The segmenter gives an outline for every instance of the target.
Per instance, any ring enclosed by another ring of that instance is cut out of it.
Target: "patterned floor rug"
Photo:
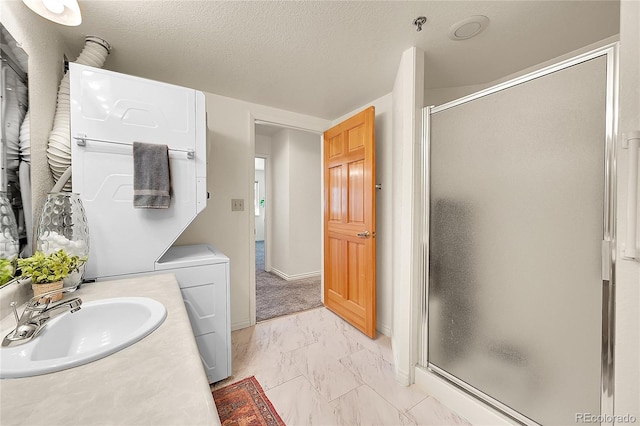
[[[233,384],[223,387],[212,392],[222,426],[286,426],[265,394],[262,388],[253,375]]]

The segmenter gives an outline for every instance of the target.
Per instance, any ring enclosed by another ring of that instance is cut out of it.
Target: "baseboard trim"
[[[237,323],[233,323],[231,326],[231,331],[235,331],[241,329],[246,328],[251,326],[251,324],[250,320],[245,320]]]
[[[321,271],[316,271],[312,272],[299,274],[289,275],[275,268],[271,268],[270,272],[274,274],[287,281],[297,280],[301,279],[317,277],[321,275]]]
[[[415,384],[422,389],[472,424],[480,426],[487,425],[512,425],[514,421],[503,415],[487,405],[428,370],[421,367],[415,367]]]
[[[398,383],[404,386],[410,386],[411,384],[409,373],[398,368],[396,368],[395,374],[395,378]]]
[[[391,337],[391,327],[387,325],[382,324],[378,324],[376,328],[379,333],[388,337]]]

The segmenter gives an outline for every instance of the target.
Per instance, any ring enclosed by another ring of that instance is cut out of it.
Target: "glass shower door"
[[[602,305],[603,283],[601,264],[604,220],[607,60],[604,55],[522,83],[433,113],[430,125],[430,184],[428,330],[428,362],[432,369],[499,402],[539,424],[574,424],[578,413],[599,414],[601,397]]]

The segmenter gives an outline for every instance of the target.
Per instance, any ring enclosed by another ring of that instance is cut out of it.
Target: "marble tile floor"
[[[287,426],[323,425],[470,425],[467,421],[415,386],[405,387],[394,381],[391,344],[388,337],[380,335],[374,340],[369,339],[324,307],[258,323],[256,326],[232,332],[233,376],[211,386],[215,389],[254,375]]]

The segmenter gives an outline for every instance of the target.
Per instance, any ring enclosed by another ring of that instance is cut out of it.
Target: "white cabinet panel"
[[[182,295],[192,328],[208,378],[211,383],[224,379],[232,374],[231,363],[231,335],[229,287],[230,283],[229,274],[229,259],[212,247],[208,249],[216,255],[209,255],[211,264],[201,264],[205,261],[197,256],[178,256],[185,250],[191,254],[197,247],[182,246],[170,249],[166,258],[174,260],[163,262],[162,272],[174,273],[180,286]],[[178,265],[191,263],[196,258],[199,266],[180,267],[170,268],[171,263]]]
[[[230,359],[227,355],[227,349],[223,345],[219,344],[222,340],[214,333],[196,336],[196,341],[200,354],[203,365],[210,383],[219,381],[229,376],[231,369],[231,363]]]
[[[225,284],[227,279],[226,276],[226,269],[227,263],[221,263],[221,264],[183,268],[171,270],[173,272],[179,277],[179,284],[181,289],[208,284]]]
[[[226,293],[225,289],[219,287],[225,287],[224,281],[217,284],[212,283],[205,285],[191,287],[181,290],[185,304],[195,335],[199,335],[214,332],[223,333],[226,325],[225,317],[226,311],[226,298],[220,297]]]

